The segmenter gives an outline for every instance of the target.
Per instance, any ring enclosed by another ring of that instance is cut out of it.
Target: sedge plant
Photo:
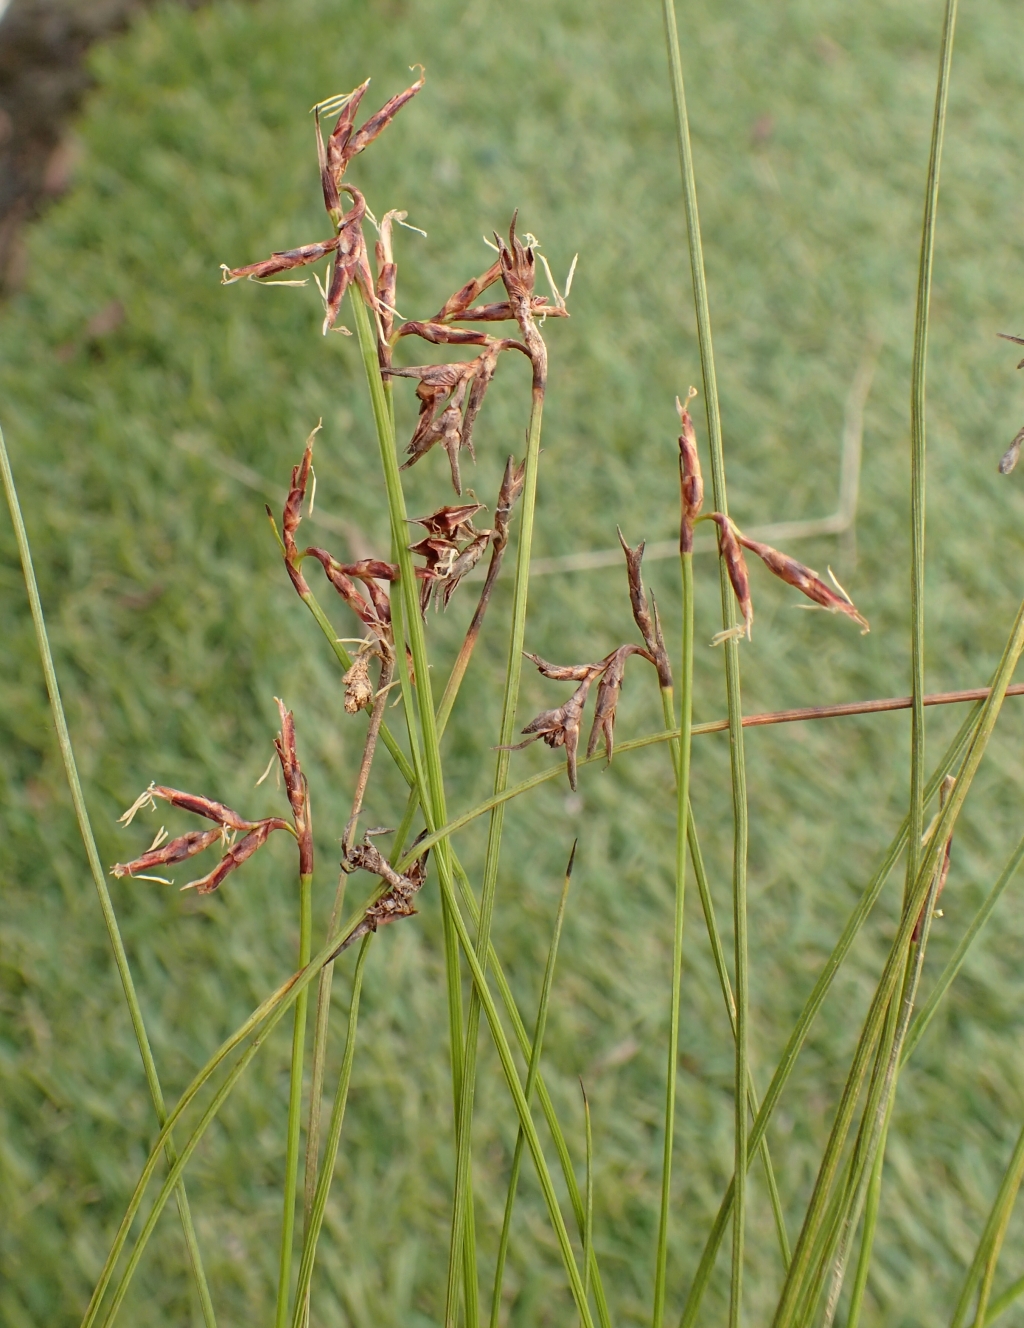
[[[728,1325],[744,1323],[744,1240],[749,1206],[748,1171],[758,1155],[779,1243],[779,1290],[773,1328],[860,1322],[884,1189],[884,1153],[900,1076],[993,908],[1024,860],[1022,841],[918,1011],[931,920],[950,871],[956,825],[991,738],[1024,645],[1023,604],[987,688],[929,698],[924,673],[925,370],[941,153],[952,66],[955,0],[946,3],[926,194],[911,391],[911,697],[744,717],[739,663],[754,622],[754,587],[747,556],[813,606],[869,630],[848,591],[782,551],[745,534],[728,513],[726,459],[680,46],[672,0],[663,3],[700,355],[700,386],[678,399],[679,443],[666,439],[665,466],[679,466],[679,640],[671,642],[643,578],[643,547],[619,535],[635,636],[581,662],[552,662],[529,650],[530,573],[551,340],[570,311],[571,272],[561,288],[516,215],[493,232],[493,260],[422,319],[402,316],[397,253],[405,211],[374,209],[346,173],[423,87],[423,75],[359,123],[368,82],[315,107],[315,142],[328,236],[222,272],[224,280],[305,286],[312,267],[327,336],[350,319],[370,404],[389,520],[390,556],[347,558],[301,537],[314,500],[316,427],[296,462],[282,511],[267,511],[284,572],[336,662],[347,725],[360,726],[362,752],[345,822],[333,828],[341,849],[330,921],[315,927],[312,793],[301,763],[302,735],[283,699],[274,756],[283,788],[281,815],[252,818],[209,795],[151,783],[122,817],[127,828],[163,801],[202,823],[170,839],[163,830],[112,874],[167,888],[173,870],[216,847],[218,862],[180,887],[204,894],[235,887],[235,874],[279,832],[296,845],[296,968],[217,1049],[168,1111],[77,775],[10,462],[0,438],[0,457],[61,752],[144,1065],[158,1130],[83,1316],[83,1328],[114,1323],[163,1209],[174,1194],[203,1316],[212,1327],[216,1316],[185,1188],[185,1169],[229,1096],[289,1011],[292,1017],[277,1283],[267,1321],[298,1328],[317,1321],[317,1267],[358,1059],[365,971],[390,942],[390,926],[414,927],[420,892],[436,887],[440,900],[448,1014],[453,1161],[447,1267],[439,1278],[445,1328],[500,1328],[516,1201],[526,1154],[543,1199],[575,1317],[584,1328],[611,1328],[618,1315],[602,1275],[598,1184],[590,1101],[582,1084],[583,1130],[560,1120],[544,1077],[545,1033],[577,847],[574,843],[557,908],[532,1034],[494,941],[499,892],[507,804],[563,777],[572,791],[598,767],[646,746],[662,746],[675,830],[672,936],[659,1184],[649,1303],[651,1326],[697,1324],[722,1245],[729,1237]],[[751,1070],[744,728],[753,723],[797,721],[906,706],[913,712],[908,814],[863,890],[811,990],[763,1096]],[[695,880],[732,1041],[732,1171],[697,1265],[684,1280],[670,1258],[672,1226],[691,1219],[674,1204],[678,1064],[686,956],[686,883]],[[900,859],[906,858],[902,908],[852,1055],[813,1186],[791,1242],[785,1215],[797,1200],[771,1160],[769,1127],[817,1015]],[[505,646],[490,795],[468,809],[449,810],[443,738],[482,633],[502,605]],[[491,1279],[482,1276],[473,1138],[483,1036],[490,1040],[517,1122]],[[728,732],[732,831],[732,965],[719,928],[690,798],[692,741],[721,729]],[[694,725],[695,527],[712,526],[717,541],[726,719]],[[956,1307],[952,1324],[989,1324],[1024,1288],[1024,1280],[995,1295],[997,1263],[1024,1169],[1024,1143],[1017,1143]],[[522,384],[522,449],[509,454],[490,510],[465,484],[489,387],[498,372]],[[430,626],[455,596],[477,598],[470,623],[443,687],[436,674]],[[617,740],[617,711],[628,673],[630,686],[657,686],[664,728]],[[367,800],[385,753],[408,792],[398,827],[363,825]],[[942,757],[928,770],[924,718],[928,703],[975,702]],[[354,948],[340,1066],[331,1066],[332,983]],[[520,713],[524,661],[563,692],[532,718]],[[479,819],[487,824],[482,870],[474,881],[459,856],[459,832]],[[413,465],[427,470],[437,498],[431,511],[410,517],[404,475]],[[565,761],[516,779],[516,752],[540,740]],[[410,437],[399,437],[397,399],[413,388],[418,412]],[[700,437],[689,405],[702,396],[710,487],[705,496]],[[494,592],[513,544],[514,568],[507,604]],[[344,918],[351,878],[363,885],[361,903]],[[549,1137],[558,1159],[557,1178],[545,1148]]]

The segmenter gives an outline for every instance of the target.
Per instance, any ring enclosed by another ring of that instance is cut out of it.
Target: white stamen
[[[577,265],[579,253],[574,255],[566,280],[563,295],[563,299],[568,299]]]
[[[131,877],[130,879],[151,881],[166,885],[171,885],[174,883],[170,880],[156,875],[144,874],[138,874]]]
[[[255,787],[259,787],[268,777],[278,758],[275,753],[268,763],[266,768],[254,786]]]
[[[849,595],[838,581],[829,565],[827,569],[830,578],[838,591],[848,604],[853,606],[853,601]]]
[[[169,837],[165,827],[161,826],[148,849],[145,851],[148,853],[152,852],[161,846]]]
[[[141,794],[119,819],[119,823],[127,826],[131,824],[136,814],[143,808],[148,806],[151,810],[156,810],[156,804],[152,792],[155,785],[152,781],[150,786]]]

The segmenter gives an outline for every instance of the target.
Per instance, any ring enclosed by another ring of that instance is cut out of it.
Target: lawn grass
[[[121,860],[162,822],[117,831],[114,819],[150,779],[209,792],[257,816],[281,802],[271,782],[252,788],[271,755],[275,693],[293,705],[316,800],[318,925],[323,927],[360,738],[342,711],[336,670],[281,570],[257,495],[210,462],[227,457],[281,487],[319,417],[317,502],[385,551],[386,519],[355,344],[319,336],[316,292],[218,287],[218,268],[322,235],[308,106],[373,74],[377,100],[404,85],[413,60],[427,65],[427,88],[351,175],[377,213],[400,205],[429,235],[399,238],[401,312],[425,315],[489,255],[481,239],[518,208],[560,276],[579,250],[570,322],[548,325],[551,371],[536,541],[538,557],[614,546],[616,522],[632,542],[674,534],[674,395],[699,377],[659,6],[378,3],[262,2],[156,11],[94,57],[99,85],[76,132],[83,148],[75,189],[34,229],[27,289],[0,312],[0,410],[27,514],[82,773],[105,859]],[[710,4],[679,6],[723,405],[731,511],[741,526],[834,511],[844,399],[863,356],[880,345],[866,421],[856,548],[823,538],[792,550],[822,570],[829,562],[873,624],[863,639],[846,620],[793,612],[793,595],[752,571],[758,619],[743,656],[746,711],[906,693],[909,673],[908,412],[913,293],[940,10],[938,3]],[[60,773],[12,541],[0,528],[0,1318],[11,1325],[75,1323],[152,1138],[150,1105]],[[583,772],[579,797],[552,783],[510,808],[494,938],[527,1012],[534,1008],[569,844],[581,836],[545,1044],[546,1072],[584,1170],[581,1074],[594,1118],[596,1244],[617,1323],[649,1317],[671,933],[674,798],[667,752],[654,750]],[[1024,215],[1017,144],[1024,111],[1020,12],[1005,0],[961,16],[943,174],[931,345],[927,678],[930,691],[985,682],[1021,593],[1022,480],[994,468],[1024,416],[1024,379],[999,331],[1024,333]],[[428,889],[420,917],[385,934],[370,953],[349,1111],[316,1277],[322,1323],[436,1323],[442,1309],[452,1155],[439,909]],[[1024,1116],[1020,892],[1012,887],[905,1077],[892,1126],[868,1318],[889,1325],[944,1321]],[[908,717],[881,715],[749,734],[752,1059],[762,1084],[856,894],[901,817],[908,781]],[[111,883],[168,1097],[292,965],[296,908],[287,850],[274,847],[206,901],[142,882]],[[190,1170],[190,1192],[222,1321],[267,1320],[273,1295],[289,1050],[282,1032],[225,1111]],[[687,919],[674,1217],[669,1255],[670,1323],[731,1169],[731,1045],[697,907]],[[769,1135],[790,1221],[799,1215],[899,900],[895,878],[819,1020]],[[926,969],[925,992],[1018,837],[1024,703],[1011,700],[963,819]],[[536,581],[527,647],[558,660],[598,657],[631,633],[624,573],[609,569]],[[494,612],[446,737],[454,811],[487,793],[505,635]],[[525,1168],[506,1278],[510,1324],[561,1324],[572,1311],[538,1189]],[[477,1208],[485,1281],[495,1247],[516,1123],[485,1040],[476,1138]],[[728,761],[724,739],[696,740],[692,795],[723,926],[728,915]],[[174,1217],[165,1217],[125,1309],[126,1323],[184,1323],[194,1314]],[[492,501],[507,451],[521,450],[524,424],[504,364],[481,421],[475,492]],[[697,721],[723,715],[712,560],[697,556]],[[762,1322],[780,1283],[771,1214],[755,1170],[748,1245],[748,1322]],[[655,689],[628,682],[619,725],[623,737],[661,726]],[[396,823],[403,791],[389,775],[367,809],[372,823]],[[453,654],[470,610],[458,598],[430,628]],[[650,563],[649,578],[676,636],[672,564]],[[431,500],[443,458],[410,472],[410,511]],[[929,712],[929,753],[936,758],[961,716]],[[1024,1230],[1014,1225],[1004,1251],[1005,1281],[1023,1271]],[[89,336],[88,321],[118,299],[126,317],[107,335]],[[523,717],[550,703],[551,684],[524,678]],[[466,863],[481,865],[483,828],[465,833]],[[512,760],[523,774],[553,759],[534,747]],[[342,1025],[351,959],[334,982]],[[704,1319],[718,1321],[726,1258]],[[412,420],[411,394],[399,394],[400,430]]]

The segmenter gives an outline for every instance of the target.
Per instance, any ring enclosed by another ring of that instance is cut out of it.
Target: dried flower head
[[[604,669],[598,690],[593,722],[587,748],[588,759],[594,754],[603,735],[605,742],[606,757],[610,764],[613,756],[615,719],[627,660],[631,655],[640,655],[654,663],[651,655],[640,647],[632,644],[627,644],[617,648],[604,660]]]
[[[515,348],[525,353],[525,348],[518,341],[494,339],[480,334],[459,335],[459,340],[474,339],[475,343],[484,345],[480,355],[469,361],[401,368],[390,367],[386,371],[390,376],[418,379],[416,394],[421,404],[417,424],[407,448],[408,459],[403,466],[403,470],[415,464],[439,441],[448,454],[453,486],[461,494],[460,454],[465,448],[475,460],[473,429],[487,389],[493,378],[498,358],[503,351]],[[447,340],[455,340],[462,330],[439,328]]]
[[[645,541],[641,542],[635,549],[630,549],[621,532],[617,530],[619,541],[625,555],[631,605],[634,619],[657,670],[661,687],[666,690],[673,686],[672,671],[656,607],[651,612],[642,579],[641,570]]]
[[[717,634],[711,644],[716,645],[733,638],[745,636],[750,640],[753,617],[753,608],[745,559],[735,527],[728,517],[720,513],[714,513],[711,518],[718,526],[719,553],[725,564],[727,572],[742,614],[743,623]]]
[[[703,483],[693,421],[688,410],[689,401],[696,395],[696,388],[690,387],[685,405],[676,397],[676,405],[681,425],[681,433],[678,440],[679,456],[681,510],[680,541],[680,553],[692,553],[694,524],[700,513],[703,503]]]
[[[338,954],[363,936],[399,919],[415,915],[414,900],[426,881],[426,855],[415,860],[406,875],[396,871],[373,844],[372,837],[387,831],[380,830],[366,832],[362,843],[349,849],[342,864],[344,871],[364,870],[380,878],[386,889],[367,907],[361,920],[339,948]]]
[[[1024,441],[1024,428],[1022,428],[1015,437],[1001,459],[998,468],[1001,474],[1007,475],[1011,473],[1017,464]]]
[[[372,707],[375,694],[369,675],[369,652],[360,651],[354,659],[352,664],[343,677],[344,691],[344,708],[347,713],[354,714],[364,708],[368,709]]]
[[[257,851],[275,830],[293,830],[286,821],[275,817],[252,821],[246,819],[229,807],[210,798],[159,785],[152,784],[120,818],[122,824],[129,825],[142,806],[154,806],[157,798],[183,810],[194,813],[214,822],[218,828],[214,830],[189,832],[160,846],[156,844],[146,853],[126,864],[115,864],[111,873],[118,877],[141,875],[154,867],[186,860],[218,842],[227,842],[229,834],[244,833],[244,839],[230,846],[216,867],[205,876],[190,882],[181,889],[195,888],[199,893],[209,893],[216,889],[227,876]]]
[[[529,735],[524,742],[517,744],[512,750],[521,749],[540,738],[553,750],[563,746],[566,750],[568,779],[572,790],[577,790],[577,768],[580,728],[582,715],[591,683],[596,675],[592,673],[584,679],[569,699],[560,707],[544,711],[521,730],[525,734]]]
[[[814,571],[787,555],[767,545],[738,534],[740,543],[759,557],[774,575],[793,586],[819,606],[833,613],[842,613],[860,624],[865,634],[869,630],[869,623],[858,611],[850,598],[833,576],[834,591]]]
[[[507,544],[511,513],[523,490],[525,479],[525,461],[516,467],[514,457],[510,455],[507,460],[505,469],[494,514],[494,529],[492,533],[492,549],[500,556]]]
[[[294,829],[299,848],[299,871],[302,876],[311,875],[313,870],[313,844],[308,787],[297,756],[294,717],[279,698],[275,698],[281,721],[281,731],[273,742],[279,758],[283,777],[292,812]]]
[[[478,534],[472,524],[472,518],[485,507],[480,503],[468,503],[455,506],[445,506],[423,518],[409,518],[410,523],[425,526],[428,535],[457,540]]]
[[[371,308],[378,312],[377,289],[371,273],[362,228],[366,213],[365,201],[360,191],[341,181],[349,161],[373,141],[423,85],[422,75],[413,85],[391,99],[357,131],[354,126],[355,116],[369,80],[353,91],[315,106],[317,149],[325,207],[336,233],[328,240],[273,253],[269,259],[238,268],[221,267],[225,285],[244,278],[261,281],[285,271],[315,263],[328,256],[334,260],[331,278],[324,291],[325,314],[323,328],[325,335],[334,325],[347,287],[356,280]],[[340,110],[337,122],[325,146],[320,127],[320,114]],[[352,199],[352,209],[346,215],[340,198],[343,191]]]

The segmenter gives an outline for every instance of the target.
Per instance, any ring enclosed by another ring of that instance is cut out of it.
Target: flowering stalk
[[[677,400],[681,429],[679,440],[680,506],[680,556],[682,624],[680,737],[676,749],[676,796],[675,889],[671,989],[661,1186],[652,1316],[652,1328],[662,1328],[666,1295],[668,1243],[678,1061],[685,892],[692,719],[694,616],[693,589],[693,527],[703,504],[703,484],[693,422],[686,407]],[[667,695],[666,679],[662,678],[662,696]],[[743,1108],[746,1112],[746,1085],[744,1081]]]
[[[742,1293],[748,1147],[746,1088],[749,1076],[748,1051],[749,995],[747,925],[747,865],[748,815],[736,622],[726,567],[720,559],[720,583],[725,651],[724,656],[730,739],[730,764],[733,808],[733,905],[736,1020],[734,1083],[734,1176],[735,1192],[728,1328],[739,1328]],[[716,511],[727,516],[726,482],[720,413],[692,152],[674,0],[662,0],[675,112],[696,317],[710,449],[713,499]]]
[[[511,310],[517,321],[532,367],[531,409],[525,458],[510,637],[494,781],[495,794],[506,789],[509,761],[508,746],[512,738],[519,695],[542,424],[547,377],[547,349],[533,318],[534,251],[516,236],[514,217],[507,244],[498,238],[500,271]],[[471,1192],[470,1160],[471,1128],[476,1079],[478,1032],[482,994],[473,987],[467,1018],[462,1084],[456,1115],[456,1171],[445,1314],[445,1328],[454,1328],[457,1313],[456,1274],[462,1260],[462,1247]],[[476,945],[486,971],[505,809],[500,803],[491,814],[486,847]],[[473,1287],[466,1276],[466,1322],[475,1322],[477,1288],[473,1269]]]

